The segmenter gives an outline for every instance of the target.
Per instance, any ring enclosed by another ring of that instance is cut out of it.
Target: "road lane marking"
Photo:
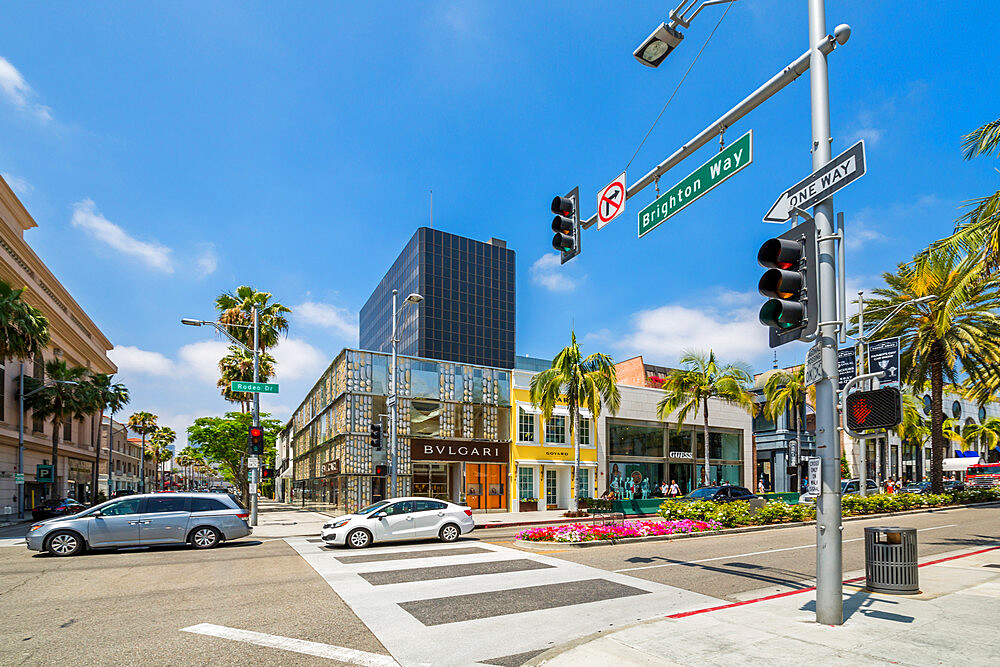
[[[0,538],[0,547],[6,547],[23,546],[27,544],[25,538]]]
[[[739,558],[802,549],[815,548],[815,543],[805,545],[767,550],[740,554],[687,561],[678,561],[613,570],[617,573],[646,569],[679,565],[694,564]],[[948,524],[946,525],[918,529],[919,532],[957,526],[957,524]],[[842,540],[843,543],[859,541],[863,540],[864,537]]]
[[[181,631],[249,643],[261,646],[336,660],[350,664],[372,667],[398,667],[398,663],[390,656],[315,642],[232,628],[208,623],[202,623],[181,629]]]

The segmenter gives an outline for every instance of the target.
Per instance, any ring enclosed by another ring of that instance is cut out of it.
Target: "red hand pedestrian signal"
[[[852,408],[852,416],[855,423],[864,424],[869,416],[871,415],[871,411],[863,400],[856,402]]]
[[[851,430],[876,429],[892,428],[898,425],[902,419],[901,395],[899,389],[894,387],[886,387],[871,391],[862,391],[849,394],[846,400],[846,409],[845,413],[847,425]]]

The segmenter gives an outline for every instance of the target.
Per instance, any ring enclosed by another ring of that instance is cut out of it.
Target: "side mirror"
[[[373,518],[378,519],[386,518],[388,515],[385,511],[380,511],[373,515]]]
[[[103,513],[99,510],[92,512],[91,516],[95,518],[103,517]]]

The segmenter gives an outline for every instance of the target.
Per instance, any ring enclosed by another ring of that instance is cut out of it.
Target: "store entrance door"
[[[546,508],[557,506],[557,470],[545,470],[545,490]]]
[[[504,464],[478,464],[466,463],[465,471],[466,504],[473,509],[507,509],[507,496],[505,486],[508,465]]]

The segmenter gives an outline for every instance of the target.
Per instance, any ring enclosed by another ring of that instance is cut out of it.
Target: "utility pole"
[[[17,472],[22,474],[22,483],[18,484],[18,510],[19,520],[24,520],[24,491],[26,482],[24,463],[24,364],[20,361],[19,386],[19,420],[18,443],[18,455]]]
[[[259,383],[259,314],[257,306],[252,306],[252,312],[254,333],[253,338],[253,383]],[[250,526],[256,526],[258,517],[257,484],[259,468],[251,470],[250,495],[251,510]],[[259,428],[260,424],[259,417],[259,392],[255,391],[253,395],[253,426]]]
[[[818,239],[819,267],[819,326],[817,342],[821,355],[823,378],[818,381],[816,390],[817,412],[817,448],[821,458],[821,494],[817,501],[816,598],[816,618],[818,623],[841,626],[843,619],[842,578],[842,528],[840,474],[840,447],[837,426],[836,394],[837,370],[837,292],[835,230],[832,197],[816,204],[813,210]],[[808,0],[812,147],[812,164],[814,172],[832,160],[827,56],[819,47],[827,39],[824,0]]]
[[[864,334],[864,302],[863,291],[859,289],[858,294],[859,311],[858,316],[859,325],[858,332],[858,340],[856,344],[856,359],[858,366],[858,375],[862,375],[866,373],[866,364],[864,356],[865,350],[864,345],[865,341]],[[862,498],[867,496],[867,440],[859,440],[859,494]]]
[[[398,290],[393,289],[391,304],[392,321],[391,325],[391,354],[390,377],[389,414],[389,434],[390,438],[389,449],[390,482],[389,497],[392,498],[396,497],[397,485],[397,469],[398,465],[397,450],[397,405],[398,401],[397,382],[397,302]]]

